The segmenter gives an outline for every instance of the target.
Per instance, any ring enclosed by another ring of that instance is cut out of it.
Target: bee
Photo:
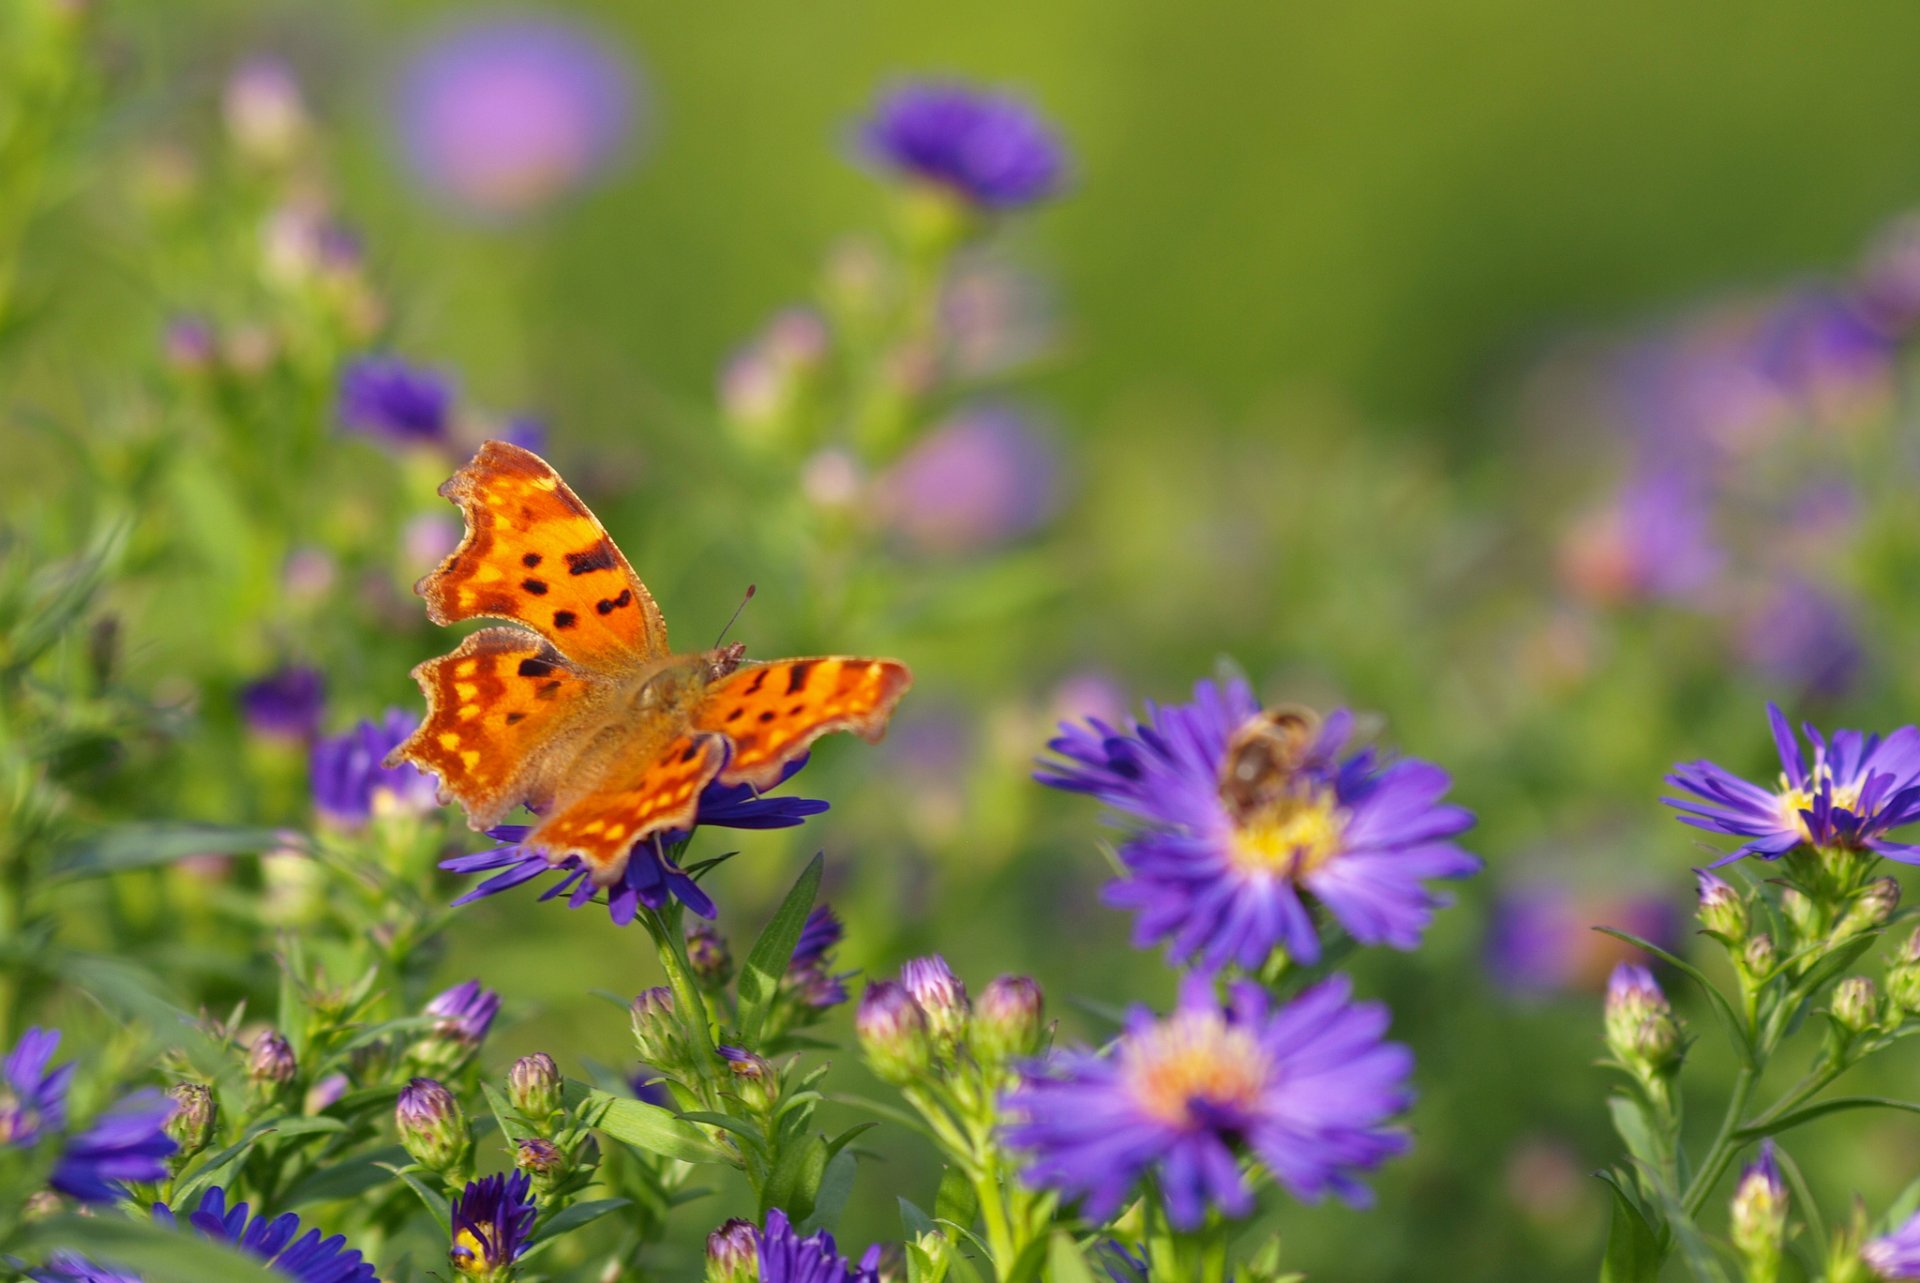
[[[1307,764],[1320,734],[1323,719],[1316,711],[1301,705],[1282,704],[1265,709],[1246,721],[1230,738],[1220,775],[1219,794],[1230,815],[1238,822],[1271,810],[1292,793],[1296,774]]]

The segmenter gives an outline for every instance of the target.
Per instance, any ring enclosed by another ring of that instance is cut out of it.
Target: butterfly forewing
[[[723,733],[731,743],[731,755],[719,778],[727,784],[744,783],[760,790],[779,783],[784,767],[825,733],[847,729],[875,742],[881,738],[893,709],[912,682],[906,666],[894,660],[844,657],[781,660],[744,667],[712,684],[693,711],[693,729]]]
[[[666,626],[654,601],[597,519],[550,466],[529,450],[491,440],[439,490],[463,509],[467,534],[457,549],[416,587],[434,621],[442,624],[478,617],[510,618],[536,629],[577,666],[611,672],[668,655]]]

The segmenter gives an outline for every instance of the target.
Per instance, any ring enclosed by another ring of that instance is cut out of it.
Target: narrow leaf
[[[811,909],[823,874],[823,855],[818,853],[809,862],[754,945],[738,979],[740,1036],[748,1049],[758,1049],[762,1028]]]
[[[593,1091],[586,1095],[582,1108],[582,1120],[612,1137],[646,1152],[694,1163],[726,1162],[729,1156],[713,1144],[692,1124],[661,1108],[641,1101],[620,1099],[603,1092]]]

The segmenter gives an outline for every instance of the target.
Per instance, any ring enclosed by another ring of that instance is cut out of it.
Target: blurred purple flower
[[[71,1062],[49,1070],[49,1063],[62,1037],[58,1031],[28,1028],[0,1065],[0,1144],[21,1148],[31,1148],[45,1130],[60,1131],[65,1127],[67,1092],[76,1067]]]
[[[166,324],[163,339],[163,353],[169,368],[181,374],[192,375],[202,374],[212,369],[219,359],[219,338],[211,322],[203,316],[187,314],[174,317]]]
[[[1870,321],[1853,300],[1831,289],[1806,289],[1788,296],[1765,322],[1756,340],[1756,360],[1760,369],[1801,413],[1821,422],[1851,419],[1882,407],[1891,396],[1896,350],[1890,338]]]
[[[1864,645],[1844,603],[1827,591],[1796,579],[1771,584],[1765,600],[1741,623],[1738,645],[1742,660],[1770,683],[1812,698],[1829,699],[1842,695],[1852,686],[1865,658]]]
[[[958,83],[927,81],[902,85],[881,98],[860,131],[860,147],[869,160],[915,179],[946,187],[977,206],[1001,210],[1029,204],[1054,194],[1062,183],[1067,158],[1062,144],[1040,116],[1019,99]]]
[[[1681,915],[1665,897],[1652,894],[1585,895],[1563,884],[1542,882],[1509,889],[1496,899],[1486,937],[1484,962],[1495,983],[1512,995],[1539,996],[1574,990],[1600,992],[1617,963],[1641,958],[1639,950],[1593,929],[1598,926],[1614,927],[1671,949],[1680,939]]]
[[[404,70],[397,95],[397,128],[407,162],[426,187],[459,209],[486,220],[508,220],[527,215],[585,186],[612,167],[633,132],[637,93],[635,72],[628,59],[587,28],[550,16],[470,22],[442,32],[415,55]]]
[[[1655,599],[1692,599],[1715,580],[1725,560],[1713,537],[1711,495],[1703,480],[1677,468],[1644,470],[1630,478],[1611,498],[1606,507],[1574,526],[1562,543],[1560,559],[1563,580],[1581,597],[1606,604]]]
[[[450,988],[438,994],[426,1004],[423,1014],[439,1018],[433,1029],[434,1036],[450,1039],[470,1047],[476,1047],[483,1042],[500,1008],[501,999],[498,992],[482,988],[479,979],[473,979]]]
[[[1913,211],[1895,218],[1878,233],[1868,247],[1858,274],[1858,290],[1861,306],[1874,325],[1894,339],[1904,338],[1920,320],[1920,211]]]
[[[440,373],[388,356],[365,356],[352,361],[341,374],[338,415],[346,428],[402,446],[445,442],[451,430],[454,389],[450,380]]]
[[[364,720],[341,736],[317,739],[310,754],[313,801],[322,818],[342,829],[356,829],[376,816],[391,813],[427,815],[439,806],[434,778],[407,764],[391,768],[382,765],[387,755],[410,735],[414,727],[413,717],[400,709],[390,709],[380,721]]]
[[[248,729],[265,738],[305,741],[317,732],[324,707],[325,691],[323,675],[314,669],[300,666],[288,666],[241,688],[239,701]]]
[[[1048,522],[1060,503],[1060,468],[1055,451],[1023,415],[1001,406],[981,406],[965,411],[932,431],[889,468],[874,484],[878,519],[913,549],[926,553],[955,555],[975,552],[1021,538]]]
[[[309,123],[298,80],[286,62],[270,56],[257,56],[241,64],[228,79],[223,92],[222,111],[229,135],[242,155],[268,162],[283,161],[298,147],[306,134]]]
[[[53,1188],[83,1203],[107,1203],[117,1201],[124,1193],[123,1183],[160,1181],[167,1176],[166,1160],[179,1146],[164,1130],[175,1104],[159,1092],[147,1088],[119,1100],[82,1131],[68,1138],[48,1180]]]

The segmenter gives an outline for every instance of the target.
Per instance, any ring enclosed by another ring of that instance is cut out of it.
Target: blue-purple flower
[[[584,28],[548,17],[477,21],[443,33],[414,57],[403,73],[397,101],[398,130],[408,165],[427,188],[460,210],[485,220],[508,220],[529,214],[601,176],[620,155],[633,131],[636,93],[634,70],[624,56]]]
[[[122,1182],[161,1180],[167,1175],[166,1159],[178,1145],[164,1130],[174,1104],[157,1091],[141,1090],[118,1101],[84,1129],[64,1137],[48,1182],[54,1189],[84,1203],[114,1202],[124,1193]],[[0,1145],[26,1150],[36,1147],[45,1136],[67,1132],[66,1098],[75,1067],[71,1063],[49,1068],[61,1037],[57,1031],[28,1028],[0,1065]]]
[[[43,1267],[27,1271],[27,1276],[39,1283],[143,1283],[139,1276],[101,1265],[76,1253],[61,1250],[51,1253]]]
[[[853,973],[833,971],[833,953],[845,935],[842,924],[830,906],[823,904],[815,907],[806,919],[786,971],[785,984],[804,1006],[822,1009],[846,1002],[849,996],[844,983]]]
[[[1667,782],[1693,796],[1663,799],[1679,811],[1682,823],[1745,840],[1713,867],[1752,853],[1771,860],[1803,845],[1821,849],[1864,850],[1907,863],[1920,863],[1920,847],[1890,840],[1888,834],[1920,818],[1920,731],[1907,725],[1884,737],[1851,730],[1836,731],[1829,741],[1810,725],[1802,727],[1813,752],[1803,750],[1784,714],[1771,703],[1767,708],[1783,773],[1772,791],[1740,778],[1707,760],[1677,764]]]
[[[1890,1233],[1870,1240],[1861,1251],[1862,1260],[1883,1280],[1920,1280],[1920,1212],[1909,1218]]]
[[[1043,119],[1019,99],[953,82],[917,82],[898,87],[880,100],[859,133],[862,151],[869,160],[913,179],[943,187],[986,209],[1006,209],[1029,204],[1055,194],[1061,185],[1066,165],[1065,148]]]
[[[342,1236],[325,1237],[319,1229],[308,1229],[303,1236],[300,1218],[291,1212],[270,1218],[265,1212],[253,1217],[245,1201],[228,1206],[225,1189],[217,1186],[204,1191],[195,1210],[185,1216],[189,1227],[211,1241],[233,1245],[268,1264],[275,1271],[304,1283],[377,1283],[374,1266],[356,1250],[349,1250]],[[155,1220],[168,1225],[177,1224],[175,1211],[157,1203],[153,1209]]]
[[[396,357],[375,355],[354,359],[341,374],[338,404],[339,421],[347,428],[399,446],[443,444],[451,434],[455,388],[444,374],[410,364]]]
[[[504,891],[549,873],[560,873],[560,879],[540,894],[542,901],[566,895],[571,909],[590,903],[599,890],[577,855],[556,864],[549,861],[543,850],[522,843],[532,830],[529,826],[505,825],[487,831],[509,845],[441,861],[441,868],[458,873],[498,871],[454,902],[458,906]],[[644,839],[633,847],[620,880],[606,889],[609,912],[616,924],[630,924],[641,905],[657,909],[676,897],[701,917],[712,918],[717,911],[711,899],[673,860],[671,852],[691,835],[676,831]],[[702,792],[696,824],[741,829],[770,829],[796,826],[808,817],[829,809],[826,801],[793,797],[766,797],[745,784],[727,785],[714,781]],[[787,766],[781,784],[806,764],[804,756]]]
[[[1344,753],[1353,720],[1344,710],[1331,715],[1297,747],[1298,759],[1260,774],[1253,795],[1229,788],[1228,775],[1250,765],[1245,748],[1264,737],[1265,716],[1245,680],[1199,682],[1190,705],[1148,706],[1146,719],[1119,729],[1096,719],[1064,727],[1036,778],[1048,785],[1095,796],[1134,821],[1118,852],[1130,875],[1106,887],[1107,903],[1136,910],[1135,943],[1142,947],[1166,939],[1176,961],[1197,957],[1205,966],[1259,967],[1277,947],[1302,964],[1318,961],[1322,943],[1309,904],[1319,904],[1355,941],[1412,949],[1444,899],[1426,887],[1425,879],[1465,877],[1480,864],[1451,840],[1473,824],[1472,813],[1441,801],[1450,779],[1439,767],[1417,759],[1383,762],[1371,748]]]
[[[824,1230],[805,1237],[798,1236],[783,1210],[776,1208],[767,1213],[764,1228],[756,1232],[760,1283],[878,1283],[881,1245],[873,1245],[855,1266],[840,1255],[834,1235]]]
[[[411,734],[414,720],[402,710],[389,709],[379,721],[364,720],[343,735],[318,739],[310,756],[313,800],[322,818],[341,828],[357,829],[376,816],[392,814],[426,815],[438,808],[437,791],[433,778],[407,763],[393,768],[382,765],[388,754]]]
[[[1755,611],[1741,621],[1737,642],[1742,658],[1765,679],[1816,698],[1834,698],[1844,693],[1853,683],[1865,658],[1865,649],[1845,603],[1824,588],[1791,576],[1776,582]]]
[[[1560,573],[1567,586],[1584,598],[1604,604],[1660,599],[1692,602],[1719,574],[1726,560],[1714,537],[1711,487],[1692,468],[1647,465],[1626,480],[1601,509],[1580,520],[1569,531],[1560,548]]]
[[[325,689],[323,675],[315,669],[296,665],[285,667],[242,687],[239,698],[242,713],[248,728],[258,735],[269,738],[305,741],[317,732],[324,705]]]
[[[523,1171],[510,1174],[494,1174],[469,1183],[452,1206],[452,1242],[449,1257],[458,1273],[485,1279],[507,1278],[511,1266],[527,1249],[537,1212],[531,1196],[531,1178]]]
[[[1593,929],[1599,926],[1614,927],[1669,949],[1680,942],[1680,914],[1667,897],[1650,893],[1624,893],[1605,896],[1589,895],[1559,882],[1533,882],[1505,889],[1495,901],[1485,941],[1484,962],[1494,982],[1515,996],[1538,997],[1577,989],[1598,992],[1616,963],[1641,956],[1635,947]]]
[[[424,1014],[440,1018],[434,1030],[443,1036],[450,1036],[476,1046],[484,1040],[499,1010],[501,997],[497,992],[483,988],[479,980],[473,979],[439,993],[426,1004]]]
[[[1027,1081],[1005,1100],[1007,1145],[1025,1154],[1024,1180],[1084,1201],[1087,1217],[1102,1222],[1119,1210],[1150,1172],[1176,1228],[1196,1228],[1211,1207],[1236,1218],[1252,1211],[1254,1197],[1241,1163],[1257,1161],[1294,1196],[1313,1202],[1330,1193],[1358,1205],[1369,1197],[1358,1176],[1407,1148],[1407,1138],[1386,1124],[1410,1105],[1411,1053],[1383,1039],[1388,1015],[1383,1005],[1352,1003],[1350,981],[1334,975],[1275,1010],[1259,985],[1236,982],[1224,1007],[1215,997],[1210,980],[1189,976],[1174,1014],[1162,1020],[1142,1006],[1131,1010],[1124,1033],[1109,1051],[1065,1050],[1033,1068]]]
[[[876,481],[873,502],[878,520],[911,549],[927,554],[962,555],[1020,539],[1043,526],[1058,508],[1061,488],[1057,453],[1026,417],[1003,405],[973,406],[930,432]]]

